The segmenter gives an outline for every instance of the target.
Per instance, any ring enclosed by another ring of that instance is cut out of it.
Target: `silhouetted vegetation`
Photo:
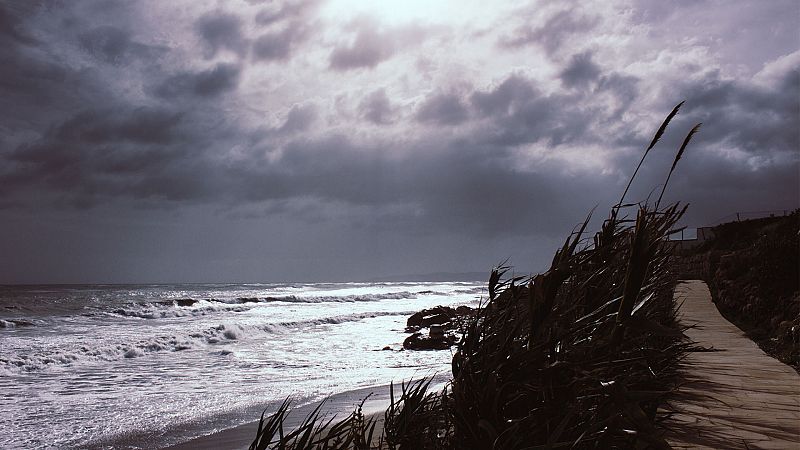
[[[334,425],[320,422],[317,409],[299,429],[285,435],[282,427],[287,404],[262,422],[252,449],[350,448],[429,449],[670,448],[661,436],[666,416],[662,409],[679,381],[678,365],[689,346],[676,319],[673,295],[675,277],[670,265],[672,254],[666,238],[686,209],[676,204],[659,208],[644,204],[623,204],[630,183],[597,234],[586,236],[589,219],[567,237],[546,272],[531,277],[509,277],[509,268],[503,264],[490,272],[487,300],[467,321],[452,362],[453,377],[442,392],[430,392],[428,380],[418,380],[392,389],[391,405],[385,412],[383,430],[375,436],[375,423],[359,416],[360,410]],[[662,124],[642,158],[635,173],[681,107],[679,103]],[[667,177],[671,175],[697,126],[687,136]]]

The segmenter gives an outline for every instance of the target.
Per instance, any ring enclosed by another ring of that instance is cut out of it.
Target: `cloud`
[[[238,65],[221,63],[209,70],[197,72],[185,72],[171,76],[154,88],[155,95],[167,99],[179,97],[213,97],[236,88],[240,77],[241,69]]]
[[[640,201],[663,181],[678,145],[694,123],[704,123],[673,177],[667,197],[691,202],[689,225],[702,224],[735,210],[798,205],[800,103],[791,93],[800,91],[797,44],[783,46],[785,36],[773,41],[767,30],[752,31],[766,49],[742,59],[719,56],[717,42],[688,26],[684,39],[668,39],[657,21],[639,22],[638,2],[567,11],[552,1],[518,12],[501,27],[491,27],[497,18],[509,18],[510,11],[463,8],[476,22],[410,25],[340,17],[315,2],[237,3],[236,14],[198,8],[195,1],[176,2],[126,3],[125,13],[68,1],[43,10],[26,2],[0,4],[0,184],[0,215],[25,222],[49,215],[54,225],[69,215],[93,218],[112,210],[132,217],[164,210],[179,224],[187,225],[186,212],[194,210],[196,222],[272,223],[270,238],[300,228],[323,249],[345,232],[357,243],[360,236],[384,236],[387,254],[435,255],[429,243],[441,242],[442,265],[478,249],[495,249],[510,236],[545,242],[578,222],[589,208],[615,201],[640,154],[666,113],[681,99],[687,102],[641,171],[629,198]],[[714,14],[710,5],[696,4],[691,13]],[[667,17],[671,21],[687,18],[679,8]],[[288,249],[304,240],[299,237],[282,241]],[[407,242],[427,238],[425,249]],[[743,24],[727,16],[726,28]],[[770,16],[783,25],[785,13]],[[371,240],[363,255],[374,251]]]
[[[518,26],[511,34],[501,37],[498,41],[499,46],[505,48],[518,48],[533,44],[541,46],[549,55],[554,55],[562,48],[572,35],[588,33],[598,24],[598,19],[568,10],[560,10],[551,15],[539,26],[533,26],[528,23]],[[527,23],[532,19],[527,13],[521,16]]]
[[[130,58],[141,58],[156,57],[165,50],[155,46],[145,45],[134,41],[131,37],[131,33],[125,30],[111,26],[101,26],[79,34],[79,43],[85,51],[98,59],[108,63],[120,63],[125,61]]]
[[[393,122],[396,114],[391,102],[386,93],[385,89],[381,88],[369,94],[363,98],[359,104],[358,109],[360,116],[372,123],[379,125],[387,125]]]
[[[227,50],[237,54],[242,55],[247,51],[247,41],[244,37],[241,29],[242,25],[241,19],[236,15],[217,10],[208,13],[199,18],[195,24],[195,28],[197,32],[203,40],[205,46],[206,58],[212,58],[221,50]]]
[[[112,153],[113,149],[102,147],[108,144],[161,145],[173,143],[177,137],[177,127],[181,119],[181,115],[164,109],[142,108],[125,111],[114,109],[84,111],[76,114],[57,126],[51,129],[41,138],[29,144],[20,146],[8,155],[11,161],[30,163],[45,172],[51,169],[60,170],[69,164],[78,164],[90,162],[82,158],[97,148],[101,151]]]
[[[165,109],[147,108],[139,108],[127,111],[111,110],[95,110],[79,113],[54,129],[47,136],[63,141],[94,143],[101,143],[123,141],[138,143],[170,143],[175,137],[174,129],[180,120],[180,115]]]
[[[300,0],[296,1],[288,1],[281,3],[271,3],[266,7],[258,12],[255,18],[257,24],[265,26],[280,22],[287,19],[294,19],[298,17],[306,17],[320,4],[319,0]]]
[[[311,104],[307,105],[294,105],[289,111],[285,121],[278,131],[281,133],[294,133],[308,130],[309,128],[317,118],[317,112],[315,107]]]
[[[482,144],[458,143],[434,144],[437,151],[430,151],[431,142],[418,142],[416,150],[398,158],[397,152],[375,153],[369,145],[359,144],[340,134],[332,134],[313,140],[298,138],[287,145],[273,170],[273,175],[265,178],[291,180],[295,198],[318,198],[324,203],[337,202],[341,207],[367,205],[371,208],[383,205],[408,205],[398,211],[415,211],[415,217],[389,216],[385,220],[398,221],[420,233],[436,233],[444,229],[454,233],[477,233],[488,236],[503,233],[518,234],[532,226],[543,232],[554,230],[565,222],[551,223],[544,218],[559,216],[560,204],[546,200],[556,197],[556,184],[550,182],[559,176],[554,171],[530,172],[513,170]],[[588,178],[563,191],[567,194],[602,180]],[[537,210],[521,210],[506,207],[517,202],[541,205]],[[268,188],[256,190],[263,198],[276,191]]]
[[[415,116],[419,122],[439,124],[440,125],[456,125],[465,121],[468,117],[469,113],[460,96],[453,94],[436,94],[426,99],[419,107]]]
[[[258,12],[255,18],[259,30],[266,28],[270,31],[263,32],[254,39],[252,47],[255,60],[265,62],[287,61],[292,58],[292,53],[312,37],[312,32],[321,33],[322,26],[313,16],[319,5],[319,0],[300,0],[272,3]]]
[[[781,154],[794,156],[795,163],[800,143],[800,136],[796,132],[793,124],[800,123],[800,102],[792,96],[785,95],[786,92],[800,92],[800,67],[787,67],[776,83],[768,88],[750,83],[744,83],[721,78],[719,73],[711,72],[698,79],[677,83],[673,88],[682,93],[685,98],[692,99],[692,104],[686,108],[686,114],[692,120],[705,122],[701,139],[725,148],[729,151],[735,149],[763,159],[769,159]]]
[[[599,77],[597,84],[597,93],[608,92],[614,97],[609,100],[614,112],[609,117],[614,120],[619,120],[622,114],[631,107],[639,96],[639,89],[640,79],[634,76],[613,72]]]
[[[483,120],[478,127],[479,131],[473,138],[480,142],[511,147],[545,141],[548,145],[557,146],[588,138],[587,131],[593,119],[588,106],[580,104],[580,98],[562,93],[543,94],[536,86],[534,81],[514,73],[492,88],[484,90],[477,90],[470,95],[470,102]]]
[[[753,80],[760,85],[766,87],[785,83],[787,78],[796,77],[800,66],[800,49],[791,53],[779,57],[774,60],[767,63],[763,67],[759,72],[754,75]]]
[[[36,40],[23,30],[20,30],[19,21],[19,17],[18,17],[6,8],[6,6],[0,5],[0,35],[5,39],[13,41],[23,44],[31,45],[36,43]]]
[[[428,36],[429,32],[427,28],[415,25],[395,27],[380,27],[378,23],[361,17],[349,26],[355,30],[355,34],[348,40],[343,41],[332,50],[329,57],[329,67],[338,71],[345,71],[362,68],[373,68],[392,57],[401,50],[419,44]]]
[[[49,203],[56,205],[70,205],[83,208],[120,198],[157,196],[161,198],[188,199],[192,195],[182,187],[180,174],[186,167],[197,166],[186,159],[188,148],[180,142],[181,116],[169,110],[146,108],[124,110],[118,108],[86,111],[77,114],[34,141],[19,146],[6,156],[6,162],[15,168],[13,172],[0,175],[3,184],[11,191],[51,192]]]
[[[518,75],[512,75],[500,83],[495,89],[488,91],[477,91],[471,95],[471,101],[484,116],[489,116],[497,114],[509,114],[514,107],[527,99],[540,95],[531,82]]]
[[[337,70],[347,70],[359,68],[373,68],[383,61],[389,58],[394,54],[396,50],[394,42],[386,35],[381,34],[373,26],[365,26],[358,30],[355,36],[349,44],[344,44],[336,47],[330,54],[330,67]]]
[[[284,61],[290,58],[292,50],[299,44],[305,41],[309,35],[308,31],[304,25],[295,23],[288,26],[282,30],[266,33],[256,38],[253,44],[253,51],[255,59],[261,61]]]
[[[560,72],[559,77],[566,87],[583,87],[597,80],[601,73],[601,69],[592,59],[592,53],[587,51],[582,53],[573,55],[570,60],[569,64]]]

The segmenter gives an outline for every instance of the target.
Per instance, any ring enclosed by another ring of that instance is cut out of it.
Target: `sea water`
[[[475,305],[484,294],[484,283],[470,283],[384,283],[250,284],[31,286],[0,286],[0,448],[62,448],[115,446],[122,442],[127,446],[148,448],[171,444],[217,430],[256,420],[263,409],[290,396],[298,403],[314,401],[334,393],[450,372],[451,351],[401,351],[406,318],[416,311],[438,305]]]

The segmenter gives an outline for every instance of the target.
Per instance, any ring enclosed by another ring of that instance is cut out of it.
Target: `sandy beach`
[[[384,385],[340,393],[333,395],[326,400],[323,408],[325,416],[341,418],[351,413],[364,397],[370,396],[364,403],[362,411],[365,415],[376,420],[376,438],[380,433],[383,421],[383,415],[390,402],[389,385]],[[183,443],[164,448],[170,450],[190,450],[247,449],[254,439],[258,425],[258,420],[249,423],[196,438]],[[293,409],[285,422],[288,430],[295,427],[321,402],[313,402]],[[443,382],[433,386],[433,390],[441,389]]]

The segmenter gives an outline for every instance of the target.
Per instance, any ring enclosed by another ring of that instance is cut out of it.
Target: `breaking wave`
[[[405,291],[401,292],[376,294],[358,295],[326,296],[297,296],[293,295],[285,296],[269,296],[261,298],[238,298],[237,301],[241,303],[268,303],[275,302],[298,303],[339,303],[368,302],[392,299],[416,299],[419,293]],[[429,290],[427,294],[449,295],[446,293],[435,293]]]
[[[135,358],[152,352],[165,351],[179,351],[189,349],[195,344],[188,339],[180,339],[174,336],[156,336],[133,343],[122,343],[111,345],[100,345],[96,346],[84,345],[67,350],[54,349],[50,351],[46,349],[30,353],[19,353],[7,358],[0,355],[0,363],[6,370],[13,369],[29,372],[47,369],[52,367],[68,365],[78,362],[89,361],[114,361],[126,358]]]
[[[0,319],[0,329],[13,329],[21,327],[28,327],[37,325],[33,321],[25,319],[7,319],[9,320]]]
[[[371,302],[387,300],[415,299],[422,295],[437,296],[451,296],[455,294],[463,294],[465,290],[459,290],[452,292],[427,291],[415,292],[404,291],[399,292],[359,295],[323,296],[298,296],[294,295],[282,296],[250,297],[239,297],[232,299],[208,299],[202,300],[188,299],[166,300],[154,302],[129,304],[106,312],[115,316],[131,317],[146,319],[158,319],[179,317],[202,316],[224,312],[243,312],[259,304],[282,303],[303,303],[307,304],[336,303]]]
[[[406,316],[414,313],[413,311],[393,312],[376,312],[358,313],[334,316],[324,318],[301,321],[274,323],[266,324],[259,327],[261,330],[269,332],[279,332],[289,329],[313,326],[339,324],[350,322],[359,321],[365,319],[386,316]]]
[[[146,319],[155,319],[196,316],[203,316],[223,312],[241,312],[249,310],[251,307],[234,304],[214,304],[209,301],[204,300],[202,301],[196,301],[190,306],[179,306],[167,302],[149,303],[131,305],[127,307],[117,308],[108,313],[117,316],[132,317]]]
[[[155,336],[134,342],[92,346],[87,344],[68,350],[54,349],[22,354],[15,354],[9,357],[0,356],[0,366],[7,371],[21,371],[28,372],[44,370],[50,368],[84,362],[114,361],[142,357],[150,353],[168,351],[174,352],[240,340],[257,333],[277,334],[308,327],[339,324],[384,316],[409,315],[412,311],[396,312],[385,312],[385,311],[350,314],[308,320],[271,323],[257,325],[232,323],[223,323],[183,337],[171,336]],[[215,351],[219,354],[226,354],[230,352]]]

